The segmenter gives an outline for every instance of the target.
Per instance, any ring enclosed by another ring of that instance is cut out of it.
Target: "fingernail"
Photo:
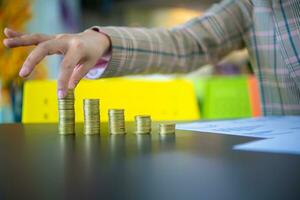
[[[22,67],[19,73],[20,76],[23,77],[27,76],[28,75],[28,71],[27,68]]]
[[[4,46],[8,47],[8,39],[4,39],[3,42]]]
[[[58,94],[57,94],[59,99],[61,99],[65,97],[65,92],[62,90],[58,90]]]

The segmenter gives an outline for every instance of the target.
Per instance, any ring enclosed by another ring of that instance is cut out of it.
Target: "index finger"
[[[62,62],[61,63],[60,74],[58,80],[58,97],[60,98],[64,98],[67,92],[67,90],[69,87],[69,83],[75,67],[79,64],[83,57],[82,52],[79,50],[75,48],[70,48],[67,52]]]
[[[12,48],[14,47],[25,46],[38,45],[38,44],[54,38],[53,36],[49,36],[44,34],[23,34],[23,35],[11,38],[4,39],[4,41],[3,41],[6,47]]]
[[[47,41],[38,45],[29,55],[25,61],[19,73],[19,74],[21,77],[25,77],[29,75],[33,70],[38,63],[48,55],[58,54],[62,54],[65,49],[67,49],[67,45],[65,42],[61,41],[54,40],[50,40],[48,41]]]

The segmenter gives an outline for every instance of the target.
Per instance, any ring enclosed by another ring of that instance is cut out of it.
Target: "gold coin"
[[[151,133],[151,116],[147,115],[139,115],[135,116],[135,133],[138,134],[147,134]]]
[[[124,109],[109,109],[108,113],[109,119],[108,123],[109,131],[110,134],[125,134],[125,124]]]
[[[100,113],[99,104],[100,100],[98,99],[84,99],[83,101],[84,119],[84,134],[88,135],[95,134],[99,134],[100,132]]]
[[[163,124],[159,124],[159,134],[163,135],[166,134],[175,134],[175,123],[161,123]]]

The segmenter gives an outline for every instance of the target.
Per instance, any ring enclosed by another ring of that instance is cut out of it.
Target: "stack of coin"
[[[148,115],[139,115],[135,116],[136,135],[137,134],[149,134],[151,131],[151,117]]]
[[[95,134],[99,134],[100,132],[100,114],[99,103],[99,99],[84,99],[83,101],[84,119],[84,134],[88,135]]]
[[[58,129],[59,127],[59,133],[64,135],[69,134],[75,134],[75,120],[74,101],[74,91],[69,89],[65,98],[58,99],[58,103],[59,119],[59,124]]]
[[[110,109],[108,110],[109,124],[109,133],[112,134],[125,134],[125,124],[124,113],[124,109]]]
[[[175,134],[175,123],[162,123],[164,124],[159,124],[159,134],[163,135],[170,134]]]

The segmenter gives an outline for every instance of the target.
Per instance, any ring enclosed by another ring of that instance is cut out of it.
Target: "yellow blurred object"
[[[169,28],[173,28],[173,27],[186,22],[189,20],[193,19],[193,18],[201,16],[203,14],[200,12],[195,10],[183,8],[160,8],[162,9],[157,9],[153,11],[152,22],[153,24],[151,25],[155,26]]]
[[[144,26],[151,27],[155,27],[174,28],[174,26],[176,26],[186,22],[191,19],[202,15],[202,12],[197,9],[192,9],[176,7],[163,7],[152,9],[154,8],[146,8],[132,7],[130,6],[124,10],[124,20],[127,25],[134,27]]]
[[[34,0],[0,0],[0,42],[1,40],[0,49],[0,79],[2,83],[2,87],[7,87],[7,85],[18,78],[18,74],[19,70],[32,48],[28,47],[17,48],[11,49],[5,47],[2,42],[6,37],[3,32],[5,27],[11,28],[15,30],[20,32],[24,32],[28,23],[32,16],[32,9],[31,5],[33,4]],[[42,62],[36,68],[32,77],[30,78],[39,79],[46,78],[47,76],[46,66]]]
[[[0,39],[2,42],[5,37],[3,31],[5,27],[13,28],[18,31],[24,31],[25,27],[27,23],[31,17],[31,5],[30,7],[31,0],[13,0],[15,1],[7,0],[2,0],[0,3],[0,30],[1,28]],[[0,45],[0,64],[1,68],[0,73],[0,78],[4,86],[18,76],[18,71],[23,62],[29,53],[28,48],[19,48],[12,50],[7,48],[3,45]]]
[[[126,121],[133,121],[135,115],[142,115],[146,114],[151,116],[154,121],[161,120],[198,120],[200,117],[199,110],[192,82],[183,79],[169,80],[149,80],[120,78],[111,78],[113,79],[90,80],[81,81],[77,87],[75,93],[75,102],[76,122],[83,122],[83,98],[100,98],[100,103],[101,121],[108,121],[108,115],[107,113],[109,108],[125,108]],[[39,81],[35,80],[26,82],[24,87],[22,123],[35,123],[58,122],[56,86],[56,81]]]

